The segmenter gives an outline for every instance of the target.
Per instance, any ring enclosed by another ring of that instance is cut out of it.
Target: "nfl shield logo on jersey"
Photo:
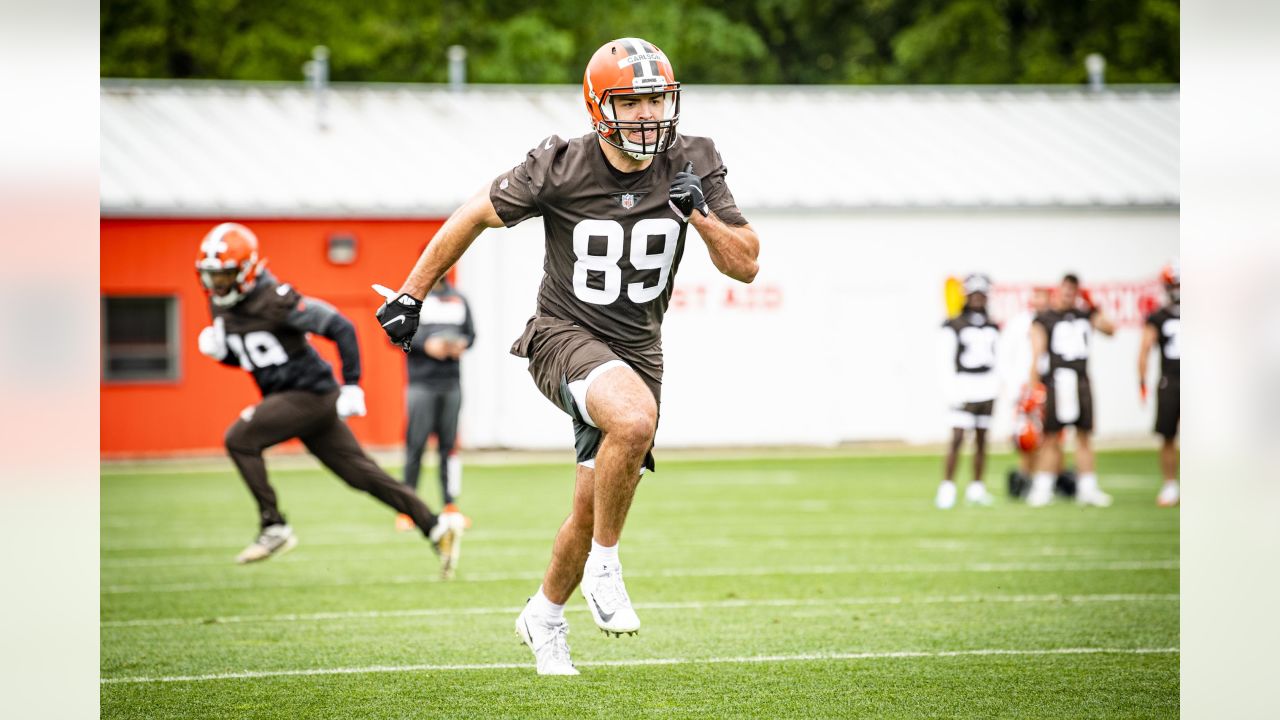
[[[623,210],[629,211],[639,204],[647,193],[645,192],[620,192],[616,193],[611,193],[611,196]]]

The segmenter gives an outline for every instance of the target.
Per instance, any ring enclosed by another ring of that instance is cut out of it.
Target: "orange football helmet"
[[[1017,413],[1015,418],[1014,441],[1020,452],[1030,452],[1036,450],[1043,440],[1043,414],[1047,396],[1045,386],[1038,383],[1032,386],[1024,386],[1018,400]]]
[[[233,305],[252,289],[265,262],[258,257],[258,242],[256,236],[245,226],[235,223],[222,223],[210,230],[202,240],[195,266],[203,286],[214,304],[223,307]]]
[[[583,82],[584,97],[594,130],[606,142],[637,159],[644,159],[667,150],[675,139],[675,129],[679,120],[680,84],[676,82],[671,64],[663,52],[651,43],[639,38],[622,38],[605,44],[594,53],[585,70]],[[656,93],[663,93],[664,100],[661,119],[645,119],[619,120],[615,100],[628,96],[651,96]],[[631,136],[639,134],[638,142]]]
[[[1161,274],[1161,280],[1163,283],[1170,302],[1175,303],[1180,303],[1180,262],[1176,259],[1162,269]]]

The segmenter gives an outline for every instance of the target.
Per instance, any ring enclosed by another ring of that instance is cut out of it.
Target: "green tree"
[[[1177,82],[1179,10],[1176,0],[752,0],[733,3],[691,0],[678,4],[605,4],[571,0],[552,0],[533,5],[517,0],[443,0],[429,4],[415,0],[274,0],[101,0],[101,74],[114,77],[218,78],[252,80],[299,80],[313,45],[329,46],[333,80],[443,82],[447,77],[447,48],[455,43],[467,47],[469,79],[474,82],[532,83],[577,83],[589,53],[609,38],[645,36],[672,56],[681,80],[690,83],[1080,83],[1085,80],[1084,57],[1095,51],[1107,57],[1109,82]]]

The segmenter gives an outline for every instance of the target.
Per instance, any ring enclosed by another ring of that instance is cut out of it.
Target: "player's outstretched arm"
[[[713,263],[720,272],[740,282],[751,283],[758,272],[759,237],[750,225],[732,226],[723,223],[713,212],[705,215],[695,210],[690,217],[690,222],[705,241]]]
[[[376,314],[378,321],[392,342],[408,353],[416,330],[422,303],[429,289],[459,258],[484,229],[504,224],[491,203],[487,187],[481,189],[452,214],[431,240],[398,292],[376,284],[372,288],[384,297],[385,301]]]
[[[1033,323],[1030,330],[1031,344],[1032,349],[1031,356],[1029,387],[1034,387],[1039,384],[1040,380],[1038,369],[1039,358],[1045,354],[1047,350],[1047,334],[1044,326],[1037,323]]]
[[[456,210],[437,232],[425,249],[399,291],[421,300],[439,278],[457,261],[484,229],[500,227],[504,224],[494,208],[489,196],[489,188],[487,184]]]
[[[1105,335],[1110,336],[1114,334],[1116,328],[1114,322],[1100,311],[1093,316],[1092,323],[1095,329]]]

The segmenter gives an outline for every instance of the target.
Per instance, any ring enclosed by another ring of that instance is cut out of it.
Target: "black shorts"
[[[971,430],[985,430],[989,429],[994,406],[994,400],[962,403],[951,408],[949,413],[952,429]]]
[[[634,371],[646,385],[660,408],[663,363],[660,346],[641,351],[612,346],[600,340],[573,322],[550,317],[535,317],[530,319],[524,332],[511,347],[512,354],[529,359],[529,371],[536,385],[545,397],[573,419],[577,463],[592,467],[603,436],[585,410],[586,388],[598,373],[617,365],[625,365]],[[643,460],[643,466],[652,472],[656,468],[651,449]]]
[[[1177,436],[1180,417],[1180,405],[1179,376],[1161,376],[1157,391],[1157,409],[1155,427],[1155,432],[1170,441]]]
[[[1046,391],[1046,399],[1043,428],[1046,434],[1056,433],[1067,427],[1075,427],[1077,431],[1092,432],[1094,425],[1091,388],[1088,376],[1067,368],[1058,368],[1049,375],[1042,378]]]

